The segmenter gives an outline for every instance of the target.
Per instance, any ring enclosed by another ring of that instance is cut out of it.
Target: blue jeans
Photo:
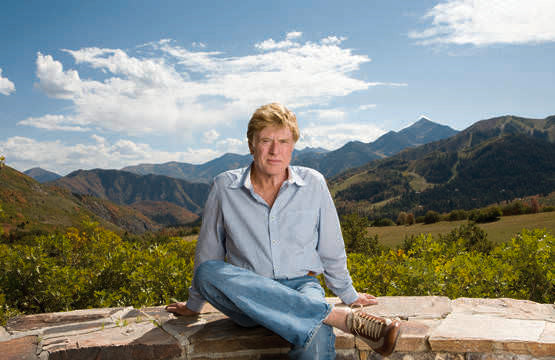
[[[211,304],[238,324],[247,327],[261,325],[276,333],[293,345],[288,357],[294,359],[335,359],[335,336],[331,327],[322,323],[333,307],[325,301],[325,294],[317,279],[312,276],[305,276],[289,279],[279,279],[275,280],[263,277],[251,271],[221,261],[211,260],[199,265],[194,276],[195,284],[202,296]]]

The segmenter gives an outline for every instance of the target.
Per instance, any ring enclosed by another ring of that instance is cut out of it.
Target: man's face
[[[290,163],[292,154],[294,147],[294,142],[291,130],[286,127],[269,126],[255,134],[253,144],[249,144],[254,160],[254,165],[256,169],[260,174],[268,176],[275,176],[284,175]]]

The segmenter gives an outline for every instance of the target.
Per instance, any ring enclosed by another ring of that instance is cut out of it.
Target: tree
[[[538,213],[540,210],[540,206],[538,201],[537,196],[535,196],[531,198],[530,203],[530,212],[533,213]]]
[[[341,225],[342,233],[345,245],[348,251],[354,248],[356,241],[367,236],[367,227],[371,226],[368,219],[359,215],[355,213],[344,215],[341,220]]]
[[[397,225],[405,225],[407,222],[407,213],[402,211],[403,212],[400,212],[397,218],[397,222],[396,220]]]
[[[415,218],[413,213],[409,213],[407,214],[406,223],[408,225],[413,225],[415,222]]]
[[[5,156],[1,155],[0,156],[0,171],[5,165]]]

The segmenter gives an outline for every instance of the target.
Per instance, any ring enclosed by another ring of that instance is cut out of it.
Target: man
[[[247,138],[253,161],[249,167],[225,172],[216,177],[205,206],[195,259],[195,272],[188,302],[167,305],[167,310],[178,315],[197,316],[206,300],[241,326],[263,325],[293,344],[288,357],[295,359],[335,359],[335,338],[332,327],[362,336],[375,351],[387,356],[392,352],[399,334],[400,323],[361,312],[353,312],[348,308],[336,308],[325,302],[325,294],[315,275],[323,273],[327,287],[346,304],[363,306],[377,304],[375,296],[356,292],[346,266],[346,256],[337,213],[323,176],[314,170],[305,167],[289,166],[294,146],[299,137],[299,131],[295,115],[281,104],[273,103],[261,107],[254,113],[248,125]]]

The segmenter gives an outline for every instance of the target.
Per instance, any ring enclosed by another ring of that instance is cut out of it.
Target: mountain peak
[[[27,170],[23,172],[24,174],[29,176],[34,179],[40,183],[43,183],[55,180],[61,177],[61,176],[53,172],[43,169],[39,167],[35,167]]]

